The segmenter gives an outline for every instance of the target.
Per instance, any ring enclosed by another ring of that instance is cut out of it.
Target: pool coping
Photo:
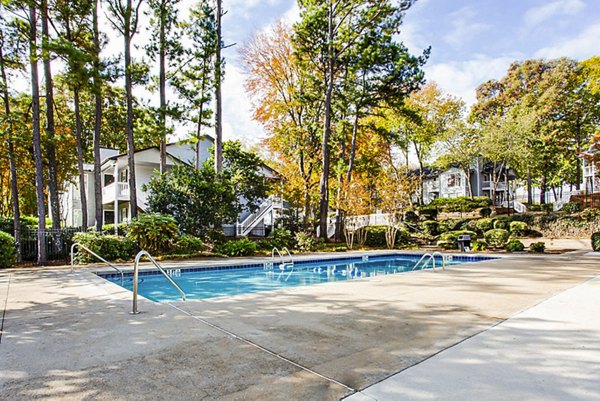
[[[174,273],[223,270],[240,269],[272,268],[275,259],[267,256],[255,259],[235,260],[228,259],[211,261],[179,263],[176,261],[160,263],[164,270],[169,274]],[[402,251],[380,250],[378,251],[360,251],[335,257],[331,253],[323,255],[324,254],[299,255],[294,257],[294,265],[303,265],[322,262],[329,262],[334,263],[354,260],[358,262],[365,261],[369,259],[379,259],[402,256],[412,257],[429,253],[420,251]],[[473,261],[490,261],[506,257],[509,255],[489,254],[484,255],[469,253],[441,253],[445,256],[451,256],[453,260],[468,262]],[[97,267],[88,270],[97,276],[106,279],[121,277],[121,274],[108,267]],[[142,276],[153,275],[161,275],[160,271],[150,264],[140,265],[138,274]],[[131,276],[134,270],[132,265],[119,266],[125,276]]]

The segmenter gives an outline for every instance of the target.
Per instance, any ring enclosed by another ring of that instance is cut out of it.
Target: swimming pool
[[[386,254],[366,256],[297,261],[292,265],[280,266],[279,262],[274,263],[270,262],[225,266],[207,266],[194,268],[176,269],[170,268],[165,270],[185,292],[188,299],[203,299],[281,289],[286,287],[305,286],[328,282],[362,279],[376,276],[401,273],[411,271],[422,255],[418,254]],[[180,294],[156,269],[148,271],[140,271],[138,290],[140,295],[157,302],[180,301]],[[117,274],[96,273],[100,276],[131,291],[133,283],[133,273],[126,274],[124,280]],[[445,265],[452,265],[496,259],[492,257],[474,256],[453,256]],[[441,258],[436,256],[436,266],[441,266]]]

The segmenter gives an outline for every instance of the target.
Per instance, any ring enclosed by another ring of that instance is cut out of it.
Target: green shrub
[[[471,250],[476,252],[481,251],[487,250],[487,244],[483,241],[476,240],[472,242]]]
[[[525,247],[523,243],[517,239],[512,239],[507,243],[506,248],[507,252],[518,252],[523,251]]]
[[[484,237],[488,245],[496,248],[500,248],[504,247],[507,242],[509,238],[509,231],[502,229],[492,229],[484,233]]]
[[[205,250],[206,246],[200,238],[185,234],[182,234],[179,238],[175,244],[174,248],[171,253],[175,254],[184,255],[191,255],[198,254]]]
[[[577,213],[581,211],[581,208],[579,203],[577,202],[566,202],[560,210],[566,213]]]
[[[281,228],[276,228],[263,240],[259,243],[261,248],[270,250],[276,247],[276,248],[281,249],[285,247],[292,249],[295,245],[295,239],[291,231],[287,229]]]
[[[324,242],[322,238],[318,238],[312,233],[304,232],[300,232],[295,235],[296,244],[297,242],[296,248],[303,252],[307,252],[316,251]]]
[[[204,234],[202,238],[204,242],[210,244],[214,247],[225,242],[227,240],[225,234],[220,230],[210,230]]]
[[[109,261],[124,260],[128,260],[132,258],[135,252],[135,247],[133,241],[126,237],[110,235],[105,235],[95,232],[86,232],[84,233],[76,233],[73,237],[73,242],[80,243],[102,257]],[[98,259],[81,248],[79,260],[83,262],[98,262]]]
[[[490,216],[492,212],[492,209],[488,207],[484,207],[479,210],[479,214],[480,216],[485,218]]]
[[[489,218],[482,218],[484,219],[477,220],[476,226],[479,231],[484,232],[488,231],[494,228],[494,221],[496,220]]]
[[[491,201],[488,197],[482,196],[480,197],[475,197],[472,200],[470,197],[440,198],[434,199],[428,206],[436,208],[444,212],[470,212],[480,208],[490,207]]]
[[[383,248],[387,247],[386,234],[387,226],[367,226],[367,237],[365,243],[366,246],[378,248]],[[410,243],[411,237],[409,233],[403,230],[399,230],[396,235],[395,244],[396,246],[403,245]]]
[[[476,240],[477,236],[477,232],[466,230],[460,230],[458,231],[452,231],[441,234],[438,241],[437,245],[440,246],[440,242],[442,243],[442,247],[446,249],[458,249],[458,236],[463,235],[469,235],[472,241]]]
[[[0,231],[12,234],[14,230],[14,219],[11,217],[0,217]],[[21,216],[20,221],[22,229],[37,229],[37,225],[38,221],[37,217],[31,216]]]
[[[470,220],[462,219],[446,219],[448,220],[443,220],[439,223],[438,230],[441,233],[452,231],[462,230],[466,227]]]
[[[154,255],[156,255],[168,252],[173,248],[178,239],[179,235],[176,221],[172,216],[157,214],[143,214],[130,223],[127,237],[135,242],[143,249]]]
[[[508,230],[510,222],[505,218],[499,218],[494,221],[494,227],[492,228],[497,229]]]
[[[12,266],[16,261],[16,253],[15,240],[10,234],[0,231],[0,268],[6,268]]]
[[[520,221],[512,221],[509,226],[511,235],[521,237],[526,235],[528,231],[528,227],[527,223]]]
[[[426,220],[421,223],[421,226],[425,234],[434,236],[438,234],[438,228],[439,224],[437,221],[433,220]]]
[[[432,207],[428,205],[419,208],[419,216],[427,220],[436,220],[438,215],[438,211],[436,207]]]
[[[539,204],[530,204],[532,205],[527,205],[527,210],[533,212],[538,212],[542,210],[541,205]]]
[[[234,257],[235,256],[251,256],[256,252],[257,248],[257,244],[254,242],[246,238],[242,238],[244,239],[228,241],[220,244],[216,246],[216,251],[221,254]]]
[[[533,253],[544,253],[545,251],[545,243],[543,242],[533,242],[535,243],[531,243],[529,247],[529,251]]]
[[[117,225],[118,233],[118,235],[122,236],[126,236],[128,232],[129,227],[129,223],[121,223]],[[102,231],[107,234],[114,234],[114,224],[106,224],[102,226]],[[94,227],[90,227],[91,230]]]
[[[591,237],[592,249],[597,252],[600,251],[600,232],[594,232]]]

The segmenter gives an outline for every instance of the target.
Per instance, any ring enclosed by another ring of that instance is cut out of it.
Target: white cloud
[[[545,4],[542,6],[529,9],[524,16],[525,27],[532,28],[552,18],[565,15],[575,15],[585,7],[585,3],[581,0],[557,0]]]
[[[571,38],[567,38],[552,46],[548,46],[541,49],[535,53],[536,57],[548,58],[569,57],[577,59],[584,59],[598,54],[598,45],[600,42],[600,24],[596,24],[588,27],[581,32],[576,36]]]
[[[452,30],[445,35],[443,40],[448,44],[454,47],[459,47],[477,37],[478,34],[489,29],[490,25],[475,21],[478,17],[476,12],[472,9],[468,7],[464,7],[459,10],[450,14]]]
[[[456,61],[431,65],[426,67],[426,76],[428,80],[434,81],[446,92],[459,97],[463,99],[469,107],[476,102],[476,95],[475,91],[478,86],[484,82],[491,79],[498,79],[505,75],[508,67],[516,58],[512,56],[506,56],[494,58],[483,56],[479,56],[470,60],[460,61]]]

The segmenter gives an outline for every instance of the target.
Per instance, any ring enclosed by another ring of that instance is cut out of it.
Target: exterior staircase
[[[249,235],[264,219],[269,213],[283,209],[283,200],[276,196],[272,195],[263,202],[257,210],[249,215],[242,221],[236,224],[236,235],[244,237]]]

